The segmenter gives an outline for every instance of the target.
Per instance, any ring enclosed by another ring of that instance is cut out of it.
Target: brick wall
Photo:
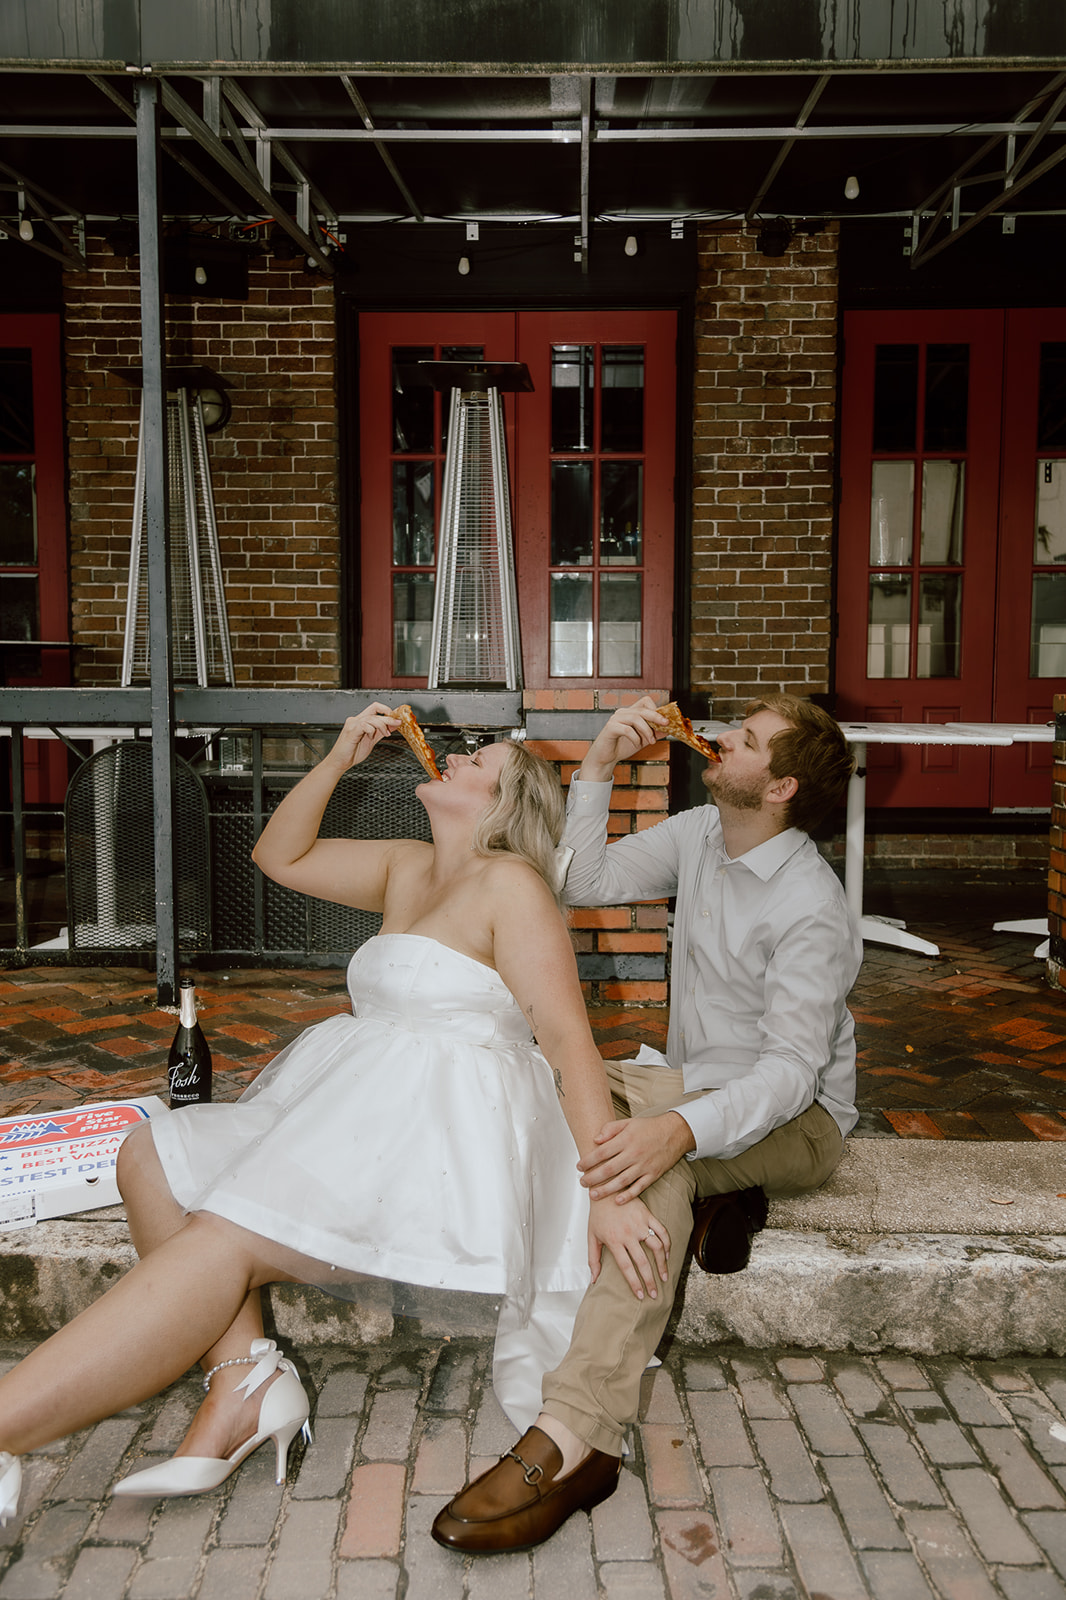
[[[749,699],[769,688],[823,693],[829,687],[831,537],[832,533],[837,322],[837,229],[833,223],[819,234],[795,236],[782,258],[759,255],[756,229],[704,225],[700,237],[700,279],[697,298],[693,444],[692,626],[691,683],[697,694],[710,698],[715,715],[732,716]]]
[[[336,352],[333,287],[305,272],[301,262],[251,257],[247,303],[167,298],[167,356],[174,365],[208,364],[231,382],[232,418],[224,430],[208,438],[236,682],[281,687],[334,687],[339,685]],[[138,261],[116,257],[101,238],[88,239],[89,271],[65,276],[65,346],[71,525],[71,580],[76,682],[98,685],[118,684],[123,642],[137,443],[139,390],[111,369],[140,364]]]
[[[573,909],[568,913],[584,994],[590,1004],[636,1003],[646,1005],[666,1005],[667,908],[664,901],[630,906]],[[617,765],[608,822],[609,838],[639,831],[663,821],[668,812],[669,760],[666,742],[650,747],[637,761]],[[531,741],[529,747],[557,765],[565,789],[588,748],[585,741]],[[569,696],[587,696],[589,705],[568,705],[566,709],[610,709],[633,698],[631,694],[615,691],[562,691]],[[527,701],[536,696],[545,701],[552,691],[527,692]],[[651,691],[659,701],[665,692]]]

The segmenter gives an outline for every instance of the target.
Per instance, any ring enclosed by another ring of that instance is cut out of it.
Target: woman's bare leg
[[[132,1242],[142,1260],[185,1227],[191,1219],[174,1198],[157,1153],[150,1125],[146,1124],[129,1134],[118,1151],[118,1183],[127,1211]],[[253,1433],[259,1405],[247,1406],[242,1395],[234,1397],[233,1391],[248,1373],[238,1367],[217,1375],[176,1454],[203,1456],[219,1459],[231,1453]],[[224,1334],[200,1358],[205,1372],[221,1361],[247,1355],[253,1340],[264,1337],[260,1292],[253,1288]]]
[[[205,1351],[217,1348],[243,1313],[251,1290],[286,1277],[259,1253],[257,1237],[219,1218],[200,1212],[156,1248],[98,1300],[0,1380],[0,1448],[20,1454],[92,1424],[153,1395],[181,1376]]]

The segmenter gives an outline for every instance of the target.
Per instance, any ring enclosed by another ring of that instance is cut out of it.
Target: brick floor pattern
[[[466,1560],[433,1545],[427,1531],[438,1508],[462,1481],[509,1447],[513,1435],[488,1386],[488,1342],[410,1339],[369,1350],[317,1348],[310,1356],[316,1444],[290,1462],[288,1483],[274,1486],[271,1449],[260,1450],[219,1491],[184,1501],[111,1501],[106,1491],[119,1475],[172,1453],[200,1396],[192,1376],[160,1397],[27,1458],[20,1514],[0,1536],[0,1595],[7,1600],[483,1600],[957,1600],[1062,1600],[1066,1595],[1066,1443],[1049,1432],[1066,1414],[1066,1384],[1061,1363],[1031,1359],[993,1362],[672,1347],[662,1367],[646,1376],[643,1409],[617,1493],[590,1516],[579,1512],[549,1543],[530,1553]]]
[[[867,1136],[1066,1141],[1066,992],[1048,987],[1044,962],[1034,959],[1035,938],[991,933],[992,911],[966,906],[949,920],[923,922],[920,929],[942,947],[937,959],[870,944],[850,1000],[857,1024],[859,1132]],[[177,1019],[156,1006],[153,973],[133,968],[37,968],[0,971],[0,1115],[15,1115],[128,1095],[165,1094],[165,1061]],[[302,1029],[347,1007],[343,973],[337,970],[266,970],[194,971],[203,1025],[213,1052],[216,1099],[234,1099],[262,1066]],[[661,1007],[595,1007],[589,1015],[603,1055],[618,1059],[635,1053],[641,1042],[663,1047],[668,1013]]]

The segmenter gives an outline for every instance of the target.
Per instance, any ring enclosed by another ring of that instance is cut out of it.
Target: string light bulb
[[[31,241],[34,237],[34,230],[32,222],[28,217],[23,214],[20,218],[18,231],[20,239],[27,242]]]
[[[627,257],[633,257],[637,255],[638,251],[638,241],[635,235],[626,236],[624,247],[624,252]]]
[[[198,265],[195,269],[194,276],[195,281],[198,286],[204,286],[207,282],[207,274],[205,269],[202,265]]]
[[[849,200],[854,200],[858,198],[860,193],[860,186],[858,178],[854,175],[849,175],[846,180],[844,188],[845,197]]]
[[[457,271],[460,275],[465,276],[469,274],[471,269],[470,261],[468,256],[464,255],[459,258]]]

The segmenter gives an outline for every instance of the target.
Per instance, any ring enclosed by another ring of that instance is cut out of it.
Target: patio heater
[[[174,680],[202,686],[234,686],[234,675],[206,438],[207,429],[222,425],[229,413],[224,381],[210,367],[168,368],[167,383],[168,492],[170,527],[171,639]],[[145,478],[143,420],[139,435],[121,685],[149,680],[148,580],[145,532]],[[140,383],[140,372],[121,374]]]
[[[527,366],[522,362],[433,361],[418,363],[419,370],[437,391],[450,393],[447,445],[445,454],[428,688],[448,689],[521,689],[522,675],[502,393],[533,390]]]

